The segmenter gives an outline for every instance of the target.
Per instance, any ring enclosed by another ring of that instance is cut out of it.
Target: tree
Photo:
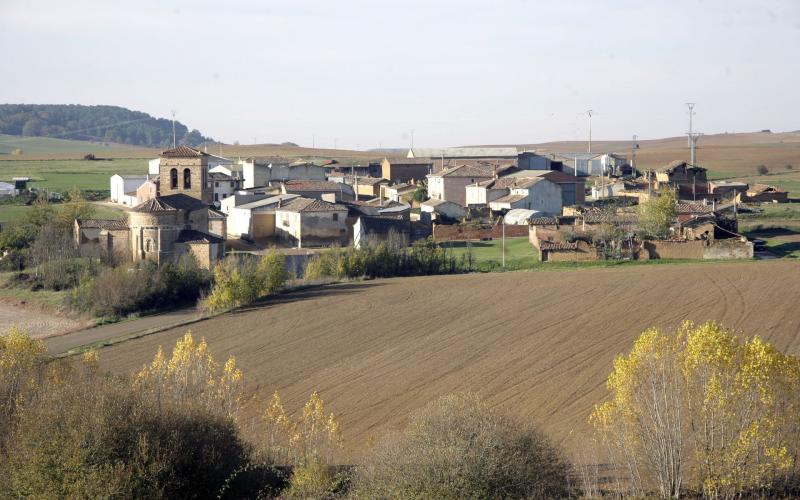
[[[677,199],[675,191],[670,189],[666,189],[657,196],[653,197],[638,206],[638,212],[639,218],[638,227],[640,235],[646,239],[658,239],[663,238],[669,235],[671,225],[677,214]]]
[[[791,170],[793,169],[793,165],[791,164],[786,164],[785,167],[786,170]]]
[[[209,351],[205,340],[195,341],[191,332],[187,332],[176,344],[168,360],[160,347],[151,364],[146,366],[137,374],[135,379],[138,387],[153,394],[159,405],[167,401],[186,406],[199,405],[211,412],[227,417],[233,416],[238,411],[242,390],[242,373],[236,366],[235,358],[231,356],[221,369]]]
[[[697,486],[707,498],[733,498],[770,488],[792,467],[798,452],[797,418],[800,407],[800,359],[783,354],[757,337],[744,340],[713,322],[697,325],[687,322],[672,335],[650,328],[639,337],[630,353],[615,360],[607,385],[612,394],[610,400],[595,407],[590,419],[616,457],[629,473],[634,495],[641,495],[650,486],[656,487],[662,496],[679,497],[690,463]]]
[[[60,205],[56,213],[56,221],[62,229],[71,234],[73,225],[76,219],[85,219],[92,218],[96,211],[95,206],[86,200],[81,190],[77,187],[74,187],[68,192],[66,201]]]
[[[769,170],[767,166],[765,165],[759,165],[756,169],[756,170],[758,174],[763,176],[768,174],[769,172]]]
[[[559,451],[548,439],[531,426],[514,420],[489,408],[487,404],[473,394],[457,394],[440,398],[415,414],[402,432],[388,437],[378,444],[359,471],[355,486],[355,497],[360,498],[562,498],[568,496],[567,478],[569,467]]]

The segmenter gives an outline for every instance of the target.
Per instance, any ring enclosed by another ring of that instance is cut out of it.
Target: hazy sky
[[[644,138],[680,135],[687,131],[685,101],[697,101],[695,129],[705,132],[800,129],[800,0],[659,1],[391,0],[180,1],[164,0],[0,0],[0,47],[3,58],[0,82],[0,102],[114,104],[165,117],[175,108],[179,120],[219,140],[247,143],[292,141],[309,146],[315,133],[317,146],[354,148],[405,147],[412,128],[418,147],[585,139],[587,132],[585,109],[594,109],[593,130],[596,139],[627,139],[635,133]]]

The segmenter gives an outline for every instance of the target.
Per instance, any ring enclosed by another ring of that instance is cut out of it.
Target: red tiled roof
[[[78,226],[82,228],[95,228],[111,230],[121,230],[128,229],[127,220],[123,219],[76,219]]]
[[[303,198],[297,198],[282,206],[280,210],[306,213],[311,212],[343,211],[348,209],[345,206],[331,203],[324,201],[315,199]]]
[[[338,191],[344,187],[344,184],[330,181],[314,180],[291,180],[284,183],[287,191]]]
[[[161,153],[161,157],[170,158],[193,158],[197,157],[208,156],[208,154],[187,146],[183,145],[175,148],[170,149],[166,150]]]

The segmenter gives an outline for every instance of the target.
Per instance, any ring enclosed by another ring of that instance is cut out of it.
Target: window
[[[339,215],[338,213],[334,213],[332,216],[333,221],[338,221],[338,215]]]
[[[214,186],[218,188],[219,186],[219,182],[215,182],[214,184],[216,185]]]
[[[178,185],[178,174],[177,169],[173,168],[170,171],[170,188],[173,189],[177,189]]]
[[[190,189],[191,187],[191,171],[188,167],[183,170],[183,188],[186,189]]]
[[[219,201],[219,193],[214,193],[214,201]]]
[[[227,196],[227,194],[223,193],[222,196],[222,197],[224,200]]]
[[[234,182],[232,181],[231,180],[229,184],[232,189],[234,186]]]

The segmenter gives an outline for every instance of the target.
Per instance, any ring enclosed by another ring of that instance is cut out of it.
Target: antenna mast
[[[586,111],[587,117],[588,115],[589,127],[589,133],[588,152],[591,153],[592,151],[592,129],[591,120],[593,112],[591,109]]]
[[[176,139],[175,118],[176,112],[174,109],[170,112],[172,113],[172,121],[173,141],[173,149],[176,148]]]
[[[688,132],[690,139],[689,137],[688,147],[692,148],[691,136],[693,132],[693,117],[696,113],[693,111],[696,103],[691,102],[686,103],[688,108],[689,122],[689,128]]]

